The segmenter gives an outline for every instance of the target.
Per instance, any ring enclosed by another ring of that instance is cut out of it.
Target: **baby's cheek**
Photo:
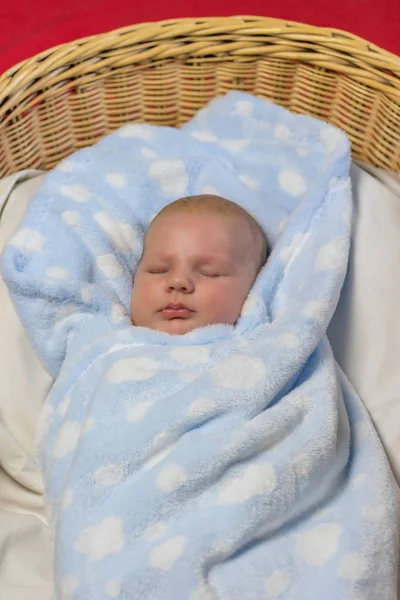
[[[132,317],[141,320],[150,312],[152,307],[154,303],[153,297],[152,286],[147,283],[146,281],[139,279],[134,283],[131,299],[131,309]]]
[[[207,305],[211,314],[221,322],[229,322],[234,323],[237,319],[240,313],[242,304],[241,293],[236,286],[228,285],[217,285],[209,290]]]
[[[139,282],[137,290],[137,296],[141,303],[149,305],[154,302],[154,298],[156,294],[156,287],[153,282],[144,280],[144,281]]]

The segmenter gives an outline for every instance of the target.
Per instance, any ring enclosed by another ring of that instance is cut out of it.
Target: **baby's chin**
[[[157,331],[171,335],[183,335],[199,328],[214,325],[233,325],[234,323],[227,321],[201,319],[199,315],[195,313],[192,317],[184,319],[183,318],[163,319],[155,319],[144,322],[134,322],[132,318],[132,323],[137,326],[144,327]]]
[[[173,319],[160,321],[156,323],[151,327],[157,331],[163,332],[172,335],[183,335],[199,327],[203,326],[203,324],[198,323],[191,319],[184,319],[177,318]]]
[[[196,314],[195,316],[185,319],[179,318],[160,320],[156,321],[152,324],[148,326],[157,331],[163,332],[172,335],[183,335],[196,329],[212,325],[223,324],[221,321],[209,320],[200,318],[200,315]],[[231,323],[225,322],[226,325]]]

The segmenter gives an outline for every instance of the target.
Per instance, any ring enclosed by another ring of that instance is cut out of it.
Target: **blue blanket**
[[[68,600],[138,599],[155,600],[259,600],[263,599],[392,600],[397,594],[398,530],[398,496],[388,464],[366,411],[335,363],[325,333],[339,296],[347,265],[351,219],[348,139],[339,130],[312,118],[296,116],[264,100],[236,92],[216,100],[180,130],[131,124],[67,159],[50,174],[32,202],[23,223],[3,255],[3,273],[20,316],[41,359],[56,380],[41,417],[39,446],[49,516],[55,532],[55,577],[57,598]],[[177,337],[130,325],[129,300],[144,233],[154,214],[177,197],[207,192],[220,194],[240,204],[259,220],[273,249],[244,305],[236,326],[213,325]]]

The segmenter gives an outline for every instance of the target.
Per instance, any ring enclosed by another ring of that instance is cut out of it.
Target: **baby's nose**
[[[168,291],[177,291],[185,293],[189,293],[193,291],[194,285],[193,287],[193,282],[189,274],[182,272],[177,272],[172,274],[170,279],[168,283]]]

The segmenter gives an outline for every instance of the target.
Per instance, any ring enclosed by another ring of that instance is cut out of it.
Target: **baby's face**
[[[162,217],[152,225],[146,237],[143,255],[136,272],[131,300],[131,315],[133,324],[173,334],[183,334],[195,328],[213,324],[234,324],[239,317],[243,303],[257,274],[258,265],[251,248],[250,232],[239,218],[178,212]]]

